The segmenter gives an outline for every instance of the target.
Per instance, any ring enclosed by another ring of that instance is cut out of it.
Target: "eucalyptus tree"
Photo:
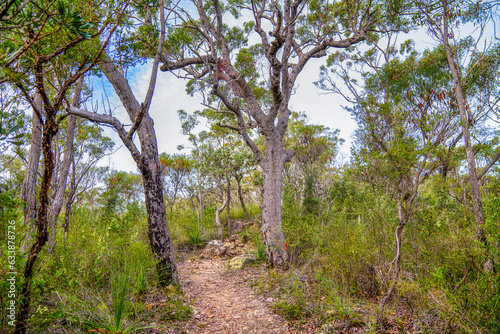
[[[73,160],[74,140],[76,128],[76,117],[72,115],[67,118],[67,126],[66,130],[62,156],[61,158],[60,150],[61,146],[59,146],[57,140],[54,141],[55,154],[54,155],[55,161],[54,165],[55,171],[51,180],[52,186],[52,194],[50,200],[50,205],[48,211],[49,230],[50,232],[49,245],[48,249],[52,252],[54,250],[56,243],[56,235],[58,218],[62,208],[65,195],[67,182]],[[72,102],[72,105],[77,106],[79,105],[80,98],[83,82],[83,76],[81,76],[78,81],[74,90]]]
[[[454,95],[449,93],[453,86],[446,64],[446,56],[442,48],[420,54],[413,49],[411,42],[407,41],[401,45],[401,53],[407,57],[401,60],[396,48],[390,46],[386,49],[377,49],[384,52],[382,65],[374,66],[375,62],[363,74],[363,86],[359,89],[354,83],[355,79],[349,76],[342,76],[345,87],[349,88],[351,94],[343,93],[353,103],[353,107],[347,108],[355,118],[358,124],[353,158],[354,162],[367,178],[385,188],[394,196],[397,215],[396,238],[396,254],[389,266],[393,274],[393,282],[380,301],[379,325],[383,328],[383,315],[385,306],[394,291],[399,279],[401,268],[403,231],[409,221],[422,184],[442,166],[442,155],[455,140],[454,136],[461,124],[455,116],[458,108],[454,103]],[[376,58],[377,52],[373,49],[352,58],[340,53],[329,59],[338,68],[343,64],[351,67],[360,64],[367,64]],[[338,83],[333,91],[340,91]],[[326,76],[319,86],[326,83]]]
[[[396,10],[403,11],[405,6],[401,2],[341,1],[332,3],[328,1],[209,1],[194,0],[194,10],[177,11],[181,23],[174,28],[162,57],[162,71],[171,71],[182,68],[191,80],[188,87],[192,91],[198,91],[206,97],[204,103],[215,111],[231,115],[231,121],[220,125],[236,131],[250,148],[263,173],[262,231],[267,247],[267,259],[272,265],[285,266],[288,258],[281,221],[281,188],[284,163],[290,160],[294,154],[293,150],[284,150],[283,141],[291,113],[289,103],[300,73],[311,59],[324,57],[331,48],[349,48],[367,39],[376,38],[376,31],[388,29],[387,17]],[[259,148],[252,137],[252,131],[263,135],[265,146]],[[392,15],[399,21],[403,15]],[[230,14],[238,18],[229,20]]]
[[[498,5],[493,2],[470,2],[442,0],[435,3],[416,1],[415,5],[420,10],[416,17],[428,28],[430,35],[436,39],[445,49],[449,71],[453,79],[453,89],[460,117],[469,173],[469,181],[471,188],[471,194],[476,227],[476,235],[478,240],[484,244],[488,244],[484,230],[484,219],[478,175],[470,128],[473,114],[471,110],[467,96],[467,78],[475,76],[474,72],[483,72],[480,65],[489,58],[478,58],[476,54],[481,53],[477,46],[480,39],[471,45],[472,54],[471,61],[466,68],[461,67],[460,62],[459,48],[457,46],[458,42],[454,36],[462,22],[473,22],[480,30],[482,35],[485,31],[487,22],[486,18],[490,18],[494,9]],[[493,82],[490,76],[490,82],[485,82],[487,86]],[[474,68],[479,64],[478,71]],[[491,64],[498,69],[498,65]],[[499,153],[495,159],[500,158]]]
[[[78,79],[96,64],[103,50],[99,42],[100,38],[105,46],[116,27],[115,18],[121,16],[121,7],[103,0],[91,4],[100,10],[94,10],[92,14],[87,11],[89,3],[60,1],[49,2],[32,0],[20,3],[16,2],[6,6],[7,12],[0,21],[2,36],[0,43],[0,83],[7,82],[17,87],[32,108],[42,128],[40,144],[43,155],[43,169],[38,200],[36,219],[36,238],[30,249],[24,271],[24,281],[22,287],[15,333],[26,333],[31,291],[31,281],[36,260],[48,237],[49,190],[54,171],[54,158],[52,148],[52,143],[62,119],[58,114],[67,94]]]
[[[148,222],[148,233],[151,249],[157,260],[157,268],[159,283],[161,287],[180,284],[172,241],[167,222],[166,210],[163,195],[162,172],[153,120],[149,114],[149,110],[156,83],[156,76],[165,37],[166,18],[163,0],[159,0],[159,8],[153,8],[147,3],[137,2],[131,9],[128,17],[135,17],[139,22],[128,21],[128,25],[122,29],[121,36],[114,41],[114,48],[99,61],[99,67],[113,87],[129,117],[132,123],[128,131],[121,120],[112,115],[111,111],[107,114],[94,112],[68,105],[65,106],[69,114],[85,118],[94,122],[112,126],[117,132],[122,142],[129,151],[141,174],[143,183]],[[131,88],[126,76],[126,71],[129,66],[136,64],[151,54],[155,54],[149,84],[144,102],[140,103]],[[139,46],[136,41],[140,41],[143,53],[131,55]],[[140,145],[140,149],[135,145],[134,138],[136,132]],[[136,29],[127,29],[137,23],[140,28]]]
[[[248,147],[241,147],[245,144],[238,140],[238,145],[237,149],[233,151],[233,155],[230,161],[230,171],[232,175],[236,182],[237,191],[237,195],[240,202],[241,207],[244,213],[247,220],[251,218],[246,206],[244,197],[243,185],[243,181],[247,176],[253,172],[256,167],[256,164],[252,153],[248,149]]]
[[[179,195],[185,193],[188,183],[189,176],[192,171],[193,165],[193,160],[188,158],[185,154],[172,154],[162,153],[159,157],[163,172],[164,196],[170,207],[170,212],[171,214],[178,199]]]
[[[75,119],[74,130],[70,129],[74,126],[69,116],[66,122],[62,124],[62,130],[58,139],[57,146],[60,148],[55,150],[62,158],[56,159],[59,163],[61,169],[65,167],[66,159],[70,159],[67,184],[65,188],[64,203],[64,212],[65,216],[63,226],[66,238],[68,233],[73,204],[81,200],[85,193],[96,187],[103,178],[105,173],[108,171],[108,167],[99,167],[95,165],[104,157],[113,153],[115,144],[110,138],[103,135],[103,130],[99,127],[81,119]],[[72,148],[68,155],[67,146],[67,139],[73,131]],[[51,241],[55,243],[55,229],[51,231]],[[63,146],[63,152],[60,151]]]
[[[230,236],[232,227],[230,214],[231,198],[231,185],[227,162],[229,158],[231,149],[227,144],[226,136],[218,136],[213,133],[204,132],[199,135],[203,138],[203,143],[200,147],[200,156],[204,162],[202,172],[205,176],[208,182],[207,183],[212,185],[213,191],[218,199],[215,214],[215,222],[217,227],[219,240],[223,240],[224,236],[224,230],[220,216],[224,209],[227,209],[228,231]]]
[[[242,209],[247,220],[251,218],[246,207],[243,192],[243,188],[242,183],[244,178],[255,169],[256,163],[252,153],[239,135],[230,129],[219,126],[231,121],[231,116],[225,113],[213,113],[211,109],[207,109],[198,113],[206,118],[210,131],[204,133],[203,140],[208,140],[218,148],[216,156],[208,155],[208,160],[214,159],[218,160],[220,166],[216,168],[222,171],[221,176],[226,179],[226,188],[227,206],[225,206],[229,220],[230,215],[230,209],[229,204],[231,201],[231,179],[236,180],[236,192]],[[231,235],[231,227],[229,231]]]
[[[213,187],[217,197],[219,198],[220,206],[216,208],[216,222],[218,229],[218,238],[223,239],[223,229],[220,219],[220,215],[224,209],[226,209],[228,224],[228,235],[233,234],[234,228],[230,212],[232,197],[232,180],[236,181],[236,192],[242,208],[248,220],[250,217],[245,205],[242,186],[242,180],[255,166],[253,158],[240,139],[236,137],[233,133],[224,128],[212,124],[210,131],[204,131],[199,134],[202,143],[200,146],[200,153],[204,163],[203,173],[206,174]],[[209,119],[210,122],[214,121]]]
[[[299,113],[293,112],[289,126],[288,133],[284,139],[285,146],[293,149],[296,153],[291,162],[285,166],[285,178],[290,186],[291,185],[296,195],[302,195],[302,205],[305,213],[318,213],[319,208],[317,199],[318,195],[327,193],[328,186],[319,180],[323,177],[326,177],[325,173],[329,171],[329,167],[335,159],[344,140],[339,137],[339,129],[332,130],[324,125],[314,124],[310,124],[307,115],[303,112]]]

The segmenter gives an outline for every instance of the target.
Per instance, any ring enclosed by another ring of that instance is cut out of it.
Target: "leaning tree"
[[[110,112],[109,114],[93,112],[83,108],[79,108],[66,104],[66,109],[69,114],[85,118],[94,122],[111,126],[116,130],[121,140],[130,153],[142,175],[148,223],[148,233],[151,249],[157,260],[157,268],[159,284],[163,288],[170,284],[179,285],[179,279],[172,240],[167,223],[166,210],[163,195],[163,170],[160,161],[154,123],[149,113],[149,109],[155,88],[158,68],[165,35],[165,10],[162,0],[159,0],[159,8],[152,8],[146,3],[137,3],[130,7],[129,17],[135,17],[143,20],[138,29],[130,28],[136,22],[125,22],[122,28],[122,35],[113,42],[114,48],[110,48],[109,53],[105,53],[98,63],[99,67],[113,87],[129,117],[132,123],[130,128],[126,128],[124,123]],[[140,103],[138,99],[132,90],[126,76],[126,67],[133,65],[141,58],[141,54],[132,55],[127,51],[133,51],[140,46],[145,54],[156,54],[153,64],[148,88],[144,102]],[[134,137],[137,133],[139,148],[134,141]],[[129,27],[132,32],[125,34]],[[152,36],[157,36],[151,39],[147,38]],[[138,40],[141,44],[134,44]]]
[[[262,231],[267,247],[267,258],[271,265],[285,266],[288,258],[281,220],[281,189],[284,164],[294,156],[294,150],[284,150],[283,141],[291,113],[289,106],[299,75],[312,59],[326,56],[328,50],[336,48],[349,48],[365,40],[376,39],[379,33],[388,29],[396,29],[401,23],[402,15],[390,15],[406,10],[402,2],[368,1],[361,0],[332,2],[328,1],[257,1],[231,0],[222,2],[218,0],[209,1],[193,0],[194,10],[176,10],[178,22],[172,29],[162,55],[162,71],[184,70],[182,74],[190,79],[188,91],[201,93],[204,98],[204,104],[215,112],[226,113],[231,116],[228,122],[219,124],[238,132],[250,148],[263,173]],[[260,148],[255,141],[255,133],[263,135],[265,146]],[[391,16],[397,18],[398,22],[385,20]]]

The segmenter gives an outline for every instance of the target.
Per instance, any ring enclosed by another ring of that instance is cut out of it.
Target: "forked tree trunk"
[[[31,140],[28,160],[26,168],[26,174],[23,181],[22,192],[22,199],[24,202],[24,224],[28,227],[28,231],[21,247],[21,252],[25,252],[32,239],[31,235],[34,229],[35,221],[37,213],[36,200],[36,191],[38,171],[39,164],[41,153],[42,129],[42,123],[35,110],[33,110],[32,121],[32,127]],[[34,103],[38,110],[40,115],[42,114],[42,97],[37,93],[34,97]]]
[[[281,213],[281,197],[282,177],[285,159],[286,159],[281,143],[271,143],[269,140],[266,145],[267,150],[265,159],[261,164],[263,172],[263,202],[261,206],[262,210],[262,216],[263,222],[262,231],[267,250],[267,256],[268,262],[272,265],[280,267],[286,265],[288,259],[288,255],[285,244],[286,240],[282,230]]]
[[[154,123],[149,113],[145,113],[139,126],[137,132],[141,148],[140,153],[140,157],[135,156],[134,159],[142,175],[145,195],[148,223],[148,233],[151,249],[158,261],[157,265],[159,284],[162,288],[170,284],[178,285],[180,284],[172,241],[167,222],[166,210],[163,197],[162,177],[157,144],[156,136],[154,128]],[[108,59],[99,65],[112,85],[128,113],[132,122],[134,122],[141,108],[128,83],[116,66]]]
[[[68,127],[65,141],[63,161],[57,177],[54,177],[56,184],[48,212],[48,216],[50,236],[48,249],[52,253],[56,244],[56,238],[58,217],[62,209],[70,167],[73,161],[73,146],[76,124],[76,116],[70,115],[68,118]],[[75,108],[79,106],[80,95],[83,83],[83,75],[78,81],[74,92],[72,104]]]

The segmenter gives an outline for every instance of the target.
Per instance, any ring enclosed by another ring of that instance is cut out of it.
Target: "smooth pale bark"
[[[223,201],[223,205],[217,208],[216,209],[216,217],[215,217],[217,229],[218,229],[218,239],[223,241],[224,237],[223,227],[221,223],[220,216],[221,212],[223,211],[226,206],[226,201]]]
[[[48,213],[50,237],[48,248],[51,253],[54,250],[56,243],[57,221],[63,205],[65,192],[70,168],[73,160],[73,147],[76,125],[76,116],[70,115],[68,118],[68,126],[64,148],[64,154],[58,176],[54,175],[54,180],[55,186]],[[74,107],[78,107],[83,83],[83,75],[78,81],[74,92],[72,104]]]
[[[73,155],[72,170],[70,188],[67,198],[65,206],[65,221],[63,225],[64,233],[64,239],[66,240],[68,236],[69,232],[70,219],[72,212],[72,207],[74,200],[75,195],[77,186],[76,181],[76,168],[74,160],[74,156]]]
[[[449,18],[448,5],[447,1],[442,1],[444,12],[443,21],[443,31],[442,38],[446,53],[449,66],[453,79],[455,95],[459,109],[467,159],[469,174],[469,182],[471,186],[471,195],[473,203],[473,211],[475,219],[476,229],[476,238],[485,245],[487,242],[484,230],[484,219],[479,185],[476,167],[475,157],[471,140],[471,135],[469,130],[465,99],[464,97],[457,66],[449,42],[449,37],[448,24]]]
[[[263,171],[263,202],[261,206],[263,223],[262,229],[263,235],[267,248],[267,258],[270,263],[277,266],[286,266],[288,259],[288,254],[285,246],[286,240],[282,230],[281,213],[281,197],[282,177],[284,165],[287,154],[283,151],[281,142],[273,143],[266,143],[267,150],[265,159],[260,164]]]
[[[346,48],[365,39],[372,23],[371,19],[375,16],[370,9],[359,17],[347,17],[351,31],[350,37],[338,40],[332,36],[322,35],[304,45],[301,41],[296,39],[296,29],[300,22],[297,18],[302,14],[303,3],[299,1],[292,2],[286,1],[278,7],[271,2],[251,2],[255,26],[253,30],[260,36],[263,52],[269,66],[268,89],[273,100],[264,106],[255,94],[247,78],[234,65],[233,47],[228,43],[224,31],[224,12],[218,0],[213,0],[209,12],[203,0],[194,1],[199,15],[197,31],[201,32],[211,53],[190,58],[183,58],[171,61],[168,54],[162,54],[162,71],[170,71],[197,64],[204,65],[205,69],[200,74],[194,69],[187,71],[194,77],[198,78],[207,74],[213,78],[211,93],[218,97],[225,106],[224,112],[234,114],[238,126],[231,124],[217,124],[238,132],[251,149],[264,174],[264,194],[262,207],[263,223],[262,229],[266,244],[268,255],[267,259],[270,265],[285,266],[288,259],[281,222],[281,180],[284,163],[293,156],[293,151],[284,151],[282,142],[287,128],[290,116],[289,101],[292,95],[297,77],[311,58],[321,58],[327,55],[326,50],[330,48]],[[249,129],[256,127],[265,140],[265,150],[260,150],[249,134]],[[224,90],[219,89],[219,81],[224,81],[231,92],[231,96]],[[240,101],[235,101],[234,97],[239,97],[247,103],[243,111]],[[317,31],[331,31],[325,27]]]
[[[201,177],[199,172],[199,170],[197,174],[198,190],[198,196],[197,196],[199,208],[199,221],[201,225],[203,221],[203,199],[202,194]]]
[[[226,191],[226,209],[228,225],[228,233],[230,237],[233,233],[233,225],[230,213],[231,195],[231,189],[230,191],[231,184],[229,176],[226,175],[226,180],[227,184]]]
[[[25,177],[23,181],[22,192],[22,199],[24,202],[24,222],[27,227],[28,225],[28,232],[24,241],[21,247],[21,252],[25,252],[32,239],[31,235],[33,231],[36,217],[36,191],[39,162],[41,154],[42,128],[42,121],[38,115],[42,115],[42,99],[39,93],[34,95],[34,102],[35,106],[38,110],[38,113],[33,107],[32,122],[32,129],[30,147]]]

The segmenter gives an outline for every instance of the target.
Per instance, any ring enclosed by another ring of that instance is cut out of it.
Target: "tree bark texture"
[[[226,176],[227,185],[226,192],[226,209],[228,225],[228,233],[230,237],[233,233],[233,225],[230,213],[231,199],[231,186],[230,177],[228,176]]]
[[[158,259],[157,268],[159,279],[159,285],[165,287],[171,284],[179,285],[179,280],[172,242],[167,223],[166,214],[166,209],[164,204],[163,195],[162,175],[156,145],[156,136],[153,144],[150,135],[141,139],[142,152],[143,163],[139,166],[143,179],[144,190],[148,221],[148,234],[152,250]],[[152,129],[153,122],[149,115],[145,115],[145,118],[139,129],[139,133],[143,132],[143,136],[148,132],[146,128]]]
[[[48,217],[50,236],[48,249],[51,253],[54,250],[56,243],[57,221],[63,205],[64,198],[70,167],[73,161],[73,146],[76,124],[76,116],[70,115],[68,118],[68,126],[64,148],[64,154],[61,167],[57,176],[54,174],[55,186],[48,213]],[[78,107],[83,83],[83,75],[78,81],[74,92],[72,104],[74,107]]]
[[[287,128],[291,113],[289,102],[293,92],[296,79],[311,58],[325,57],[328,48],[345,48],[364,40],[371,25],[371,10],[360,16],[346,18],[352,32],[348,38],[340,39],[326,35],[319,37],[313,42],[304,44],[296,38],[296,27],[300,24],[298,18],[304,8],[302,2],[285,1],[282,5],[278,6],[272,2],[252,2],[252,12],[255,25],[253,30],[259,35],[264,54],[269,66],[268,89],[273,100],[264,106],[255,94],[247,78],[233,65],[234,61],[233,49],[224,36],[223,8],[218,0],[212,0],[213,12],[208,12],[204,1],[198,0],[195,3],[199,16],[199,24],[196,28],[206,39],[206,46],[212,52],[192,58],[182,58],[171,61],[168,54],[162,54],[162,71],[170,71],[191,66],[196,64],[205,65],[205,69],[200,76],[208,74],[213,78],[211,94],[217,96],[226,108],[225,112],[233,114],[237,124],[218,124],[238,132],[251,149],[264,174],[264,192],[262,208],[263,212],[263,233],[267,247],[268,261],[271,265],[285,266],[288,256],[285,247],[285,240],[281,227],[281,179],[283,171],[283,164],[293,156],[293,151],[284,151],[282,141]],[[266,140],[265,152],[260,150],[249,134],[249,130],[255,127]],[[238,101],[234,97],[245,100],[245,107]],[[223,82],[227,89],[220,89],[219,81]],[[199,78],[196,71],[187,71]]]
[[[237,186],[237,191],[239,200],[243,211],[244,211],[246,219],[249,220],[250,220],[250,216],[245,205],[244,200],[241,183],[242,177],[243,176],[236,176]]]
[[[39,112],[37,112],[33,108],[32,123],[32,129],[30,147],[25,177],[23,181],[22,192],[22,199],[24,202],[24,222],[28,227],[28,231],[21,247],[22,252],[26,251],[27,248],[31,241],[31,235],[35,221],[37,212],[36,203],[36,190],[39,164],[41,153],[42,129],[42,121],[38,115],[42,115],[42,97],[37,93],[34,97],[34,103]]]
[[[31,290],[31,282],[33,273],[34,265],[39,254],[48,239],[48,220],[49,192],[54,166],[54,157],[52,149],[52,141],[58,130],[58,128],[55,117],[57,109],[49,108],[45,108],[45,122],[43,126],[42,145],[42,150],[44,158],[44,167],[39,195],[39,204],[37,212],[36,228],[37,232],[35,241],[30,250],[25,267],[24,274],[24,281],[20,292],[21,299],[19,303],[19,312],[16,323],[15,334],[23,334],[27,333],[27,322],[29,313]]]
[[[266,250],[268,262],[277,266],[286,266],[288,259],[288,255],[285,244],[286,240],[282,230],[281,213],[281,197],[282,177],[285,159],[285,152],[283,151],[281,143],[272,143],[266,143],[267,150],[265,159],[261,164],[263,172],[263,187],[264,191],[263,198],[263,202],[261,206],[263,223],[262,228],[263,236],[268,250]]]
[[[480,190],[477,173],[474,153],[471,140],[471,135],[469,129],[465,98],[464,97],[457,65],[449,43],[449,27],[448,29],[449,19],[448,4],[446,0],[442,1],[444,11],[442,40],[446,51],[449,66],[453,79],[455,95],[459,109],[460,116],[462,124],[462,130],[464,139],[468,165],[469,175],[469,182],[471,186],[471,194],[476,227],[476,237],[481,243],[486,244],[487,242],[484,230],[484,219],[481,198]]]
[[[144,188],[148,222],[148,234],[151,248],[158,261],[157,266],[160,286],[164,287],[170,284],[178,285],[180,283],[176,263],[172,241],[167,222],[166,210],[163,198],[162,175],[159,158],[154,123],[147,112],[143,116],[137,131],[141,149],[140,153],[133,146],[133,142],[128,143],[130,151],[142,175]],[[135,122],[141,108],[126,80],[115,65],[109,60],[99,64],[108,79],[113,86],[123,105],[127,111],[132,122]]]

